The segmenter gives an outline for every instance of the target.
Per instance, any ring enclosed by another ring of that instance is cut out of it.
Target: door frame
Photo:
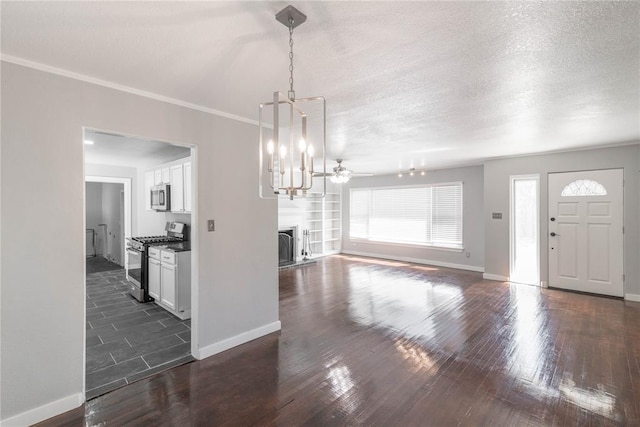
[[[536,283],[531,285],[541,286],[541,274],[540,267],[541,263],[540,258],[541,251],[540,242],[541,222],[540,187],[540,174],[526,174],[522,175],[511,175],[510,178],[509,203],[509,210],[510,214],[509,219],[509,280],[511,280],[511,276],[514,269],[514,263],[515,247],[514,242],[515,238],[514,227],[515,218],[514,205],[514,183],[516,180],[527,179],[534,179],[536,182],[536,209],[537,213],[536,230],[535,234],[536,238],[536,268],[537,276]]]
[[[82,126],[82,156],[83,174],[86,183],[86,165],[84,140],[87,131],[98,131],[140,140],[151,140],[190,149],[192,185],[191,189],[192,203],[190,232],[191,252],[191,354],[194,358],[199,359],[199,330],[198,313],[199,289],[198,232],[199,228],[198,203],[198,146],[194,144],[162,140],[116,131],[86,126]],[[127,221],[127,217],[131,220],[131,178],[98,177],[92,176],[90,178],[121,179],[129,179],[129,197],[127,197],[127,187],[125,183],[125,201],[129,200],[128,209],[125,203],[125,236],[131,236],[131,221]],[[82,395],[86,402],[86,327],[83,327],[83,336]],[[86,287],[86,243],[84,251],[83,270],[84,283],[83,290],[83,325],[86,325]],[[82,232],[84,236],[86,224],[86,207],[83,212]],[[83,204],[86,205],[86,188],[83,192]],[[126,238],[122,242],[126,247]],[[124,256],[126,265],[128,257]]]

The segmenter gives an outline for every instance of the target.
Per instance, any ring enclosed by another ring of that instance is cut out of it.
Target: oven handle
[[[142,251],[129,247],[127,247],[126,250],[129,253],[131,253],[135,255],[141,255],[142,253]]]

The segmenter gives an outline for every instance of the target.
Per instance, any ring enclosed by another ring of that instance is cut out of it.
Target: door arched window
[[[564,197],[583,196],[599,196],[606,195],[607,192],[604,186],[596,181],[590,180],[584,180],[580,179],[572,182],[566,185],[562,191],[560,195]]]

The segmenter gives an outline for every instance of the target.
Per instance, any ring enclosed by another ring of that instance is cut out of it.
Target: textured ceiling
[[[328,103],[328,147],[331,158],[344,157],[346,166],[360,172],[387,173],[411,167],[437,168],[478,163],[487,158],[622,143],[640,140],[640,2],[352,2],[291,2],[309,17],[294,33],[295,87],[298,97],[324,95]],[[288,30],[273,18],[286,2],[2,2],[1,48],[4,59],[21,58],[256,120],[259,102],[269,100],[274,90],[288,90]]]

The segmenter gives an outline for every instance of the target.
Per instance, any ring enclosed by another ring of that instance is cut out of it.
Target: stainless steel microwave
[[[151,187],[150,193],[151,203],[151,209],[161,211],[170,211],[170,184],[161,184]]]

